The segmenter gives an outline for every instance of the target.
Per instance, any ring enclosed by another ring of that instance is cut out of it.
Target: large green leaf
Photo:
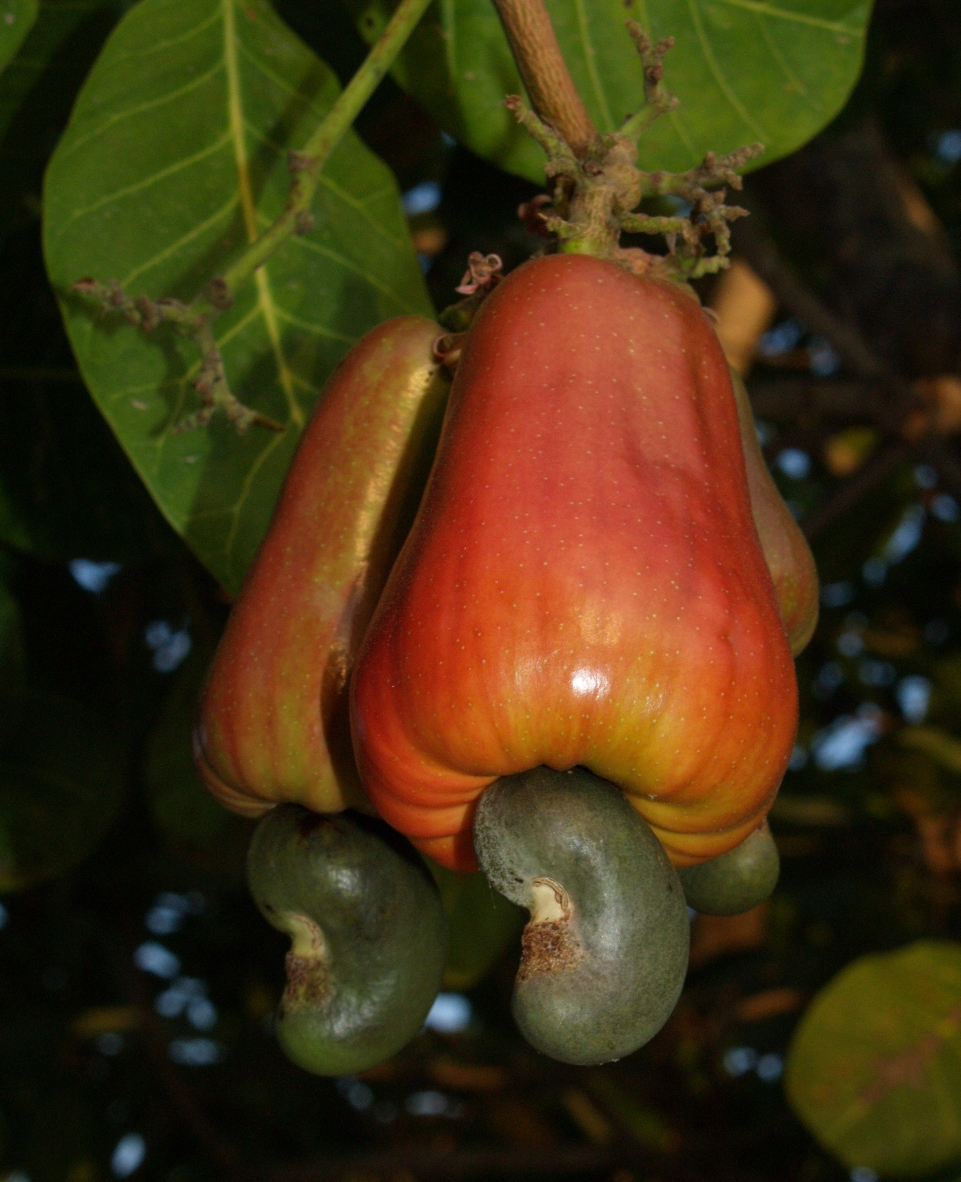
[[[787,1094],[797,1113],[818,1138],[850,1167],[866,1167],[886,1175],[922,1175],[961,1158],[961,944],[924,940],[893,953],[865,956],[850,964],[815,998],[798,1029],[789,1054],[785,1078]]]
[[[20,47],[34,23],[38,12],[38,0],[1,0],[0,5],[0,71],[5,68]]]
[[[870,3],[866,0],[591,0],[546,0],[573,81],[600,131],[614,132],[643,102],[642,69],[624,21],[635,18],[655,40],[673,35],[676,44],[664,63],[667,87],[681,99],[681,108],[656,122],[641,142],[640,165],[649,169],[682,170],[700,162],[707,150],[725,152],[761,140],[768,149],[753,165],[770,162],[798,148],[826,124],[841,108],[860,72]],[[480,155],[516,174],[543,181],[543,154],[502,105],[506,94],[524,92],[491,0],[438,0],[409,42],[394,71],[397,81],[421,101],[451,134]],[[387,21],[394,0],[347,0],[365,37],[373,40]]]
[[[14,227],[37,219],[44,170],[54,145],[65,128],[73,102],[107,35],[124,7],[123,0],[40,0],[38,15],[23,45],[0,77],[0,239]]]
[[[164,513],[221,582],[235,591],[264,531],[299,434],[326,376],[353,341],[387,316],[430,309],[391,173],[350,133],[326,166],[315,205],[316,229],[286,243],[215,325],[232,389],[246,403],[287,425],[281,434],[256,427],[241,437],[221,419],[206,429],[173,435],[171,427],[198,404],[192,384],[200,364],[195,348],[163,327],[150,338],[126,323],[106,322],[68,293],[71,281],[87,275],[117,280],[132,293],[189,298],[283,210],[289,187],[285,150],[302,146],[339,93],[334,74],[281,22],[263,0],[142,0],[115,29],[83,89],[48,172],[45,194],[45,244],[49,274],[62,299],[66,326],[87,385]]]
[[[29,24],[24,23],[23,34],[30,33],[20,53],[5,72],[0,85],[0,140],[4,137],[25,95],[27,95],[69,38],[74,56],[77,51],[77,33],[82,24],[99,10],[111,10],[108,19],[115,19],[118,5],[111,0],[42,0],[42,3],[32,5],[34,12]],[[0,20],[2,20],[2,0],[0,0]]]
[[[69,870],[85,859],[102,839],[117,813],[122,788],[122,762],[114,737],[97,716],[72,701],[43,693],[0,693],[0,892],[24,889]]]

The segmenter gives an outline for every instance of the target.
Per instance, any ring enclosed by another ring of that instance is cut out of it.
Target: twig
[[[222,410],[241,434],[254,424],[280,431],[284,426],[243,405],[230,391],[222,357],[212,330],[213,321],[234,303],[237,292],[291,235],[310,232],[314,224],[310,209],[324,165],[392,64],[428,6],[431,0],[401,0],[377,43],[303,148],[288,153],[288,166],[293,177],[286,207],[276,221],[247,247],[222,275],[213,278],[189,305],[173,299],[152,300],[145,296],[131,297],[116,284],[85,278],[72,284],[77,291],[98,301],[105,312],[118,312],[149,333],[162,322],[172,323],[179,334],[195,341],[203,358],[199,375],[194,384],[202,400],[202,407],[174,426],[174,432],[206,425],[218,410]]]
[[[893,377],[867,346],[856,329],[844,323],[786,268],[772,242],[763,235],[753,219],[740,224],[733,232],[734,248],[770,288],[780,303],[810,330],[825,337],[832,345],[848,368],[861,377],[876,380],[889,380]]]
[[[848,478],[821,507],[808,514],[799,524],[808,540],[813,540],[822,534],[827,527],[851,508],[868,492],[875,487],[912,453],[912,448],[905,440],[895,439],[878,449],[855,474]]]
[[[565,61],[543,0],[494,0],[517,66],[535,111],[541,119],[560,134],[578,158],[583,158],[600,137],[576,89]]]
[[[672,194],[687,198],[689,194],[696,195],[707,186],[727,185],[737,190],[742,189],[743,181],[738,170],[765,150],[764,145],[756,142],[719,157],[713,152],[707,152],[702,163],[683,173],[657,172],[650,174],[650,187],[647,191],[652,195]]]
[[[739,206],[730,206],[725,203],[726,189],[710,192],[708,186],[728,185],[737,190],[742,189],[742,179],[736,170],[764,150],[764,145],[757,143],[720,158],[709,151],[701,165],[680,174],[661,172],[643,175],[642,191],[655,196],[674,195],[691,204],[691,215],[687,218],[650,218],[640,214],[632,214],[622,220],[624,230],[648,233],[659,232],[667,234],[671,253],[676,254],[687,277],[698,278],[726,267],[731,243],[731,223],[746,216],[748,211]],[[709,234],[715,238],[716,254],[709,257],[704,256],[702,239]],[[678,223],[682,241],[679,247],[674,246],[672,236],[679,231],[670,229],[671,223]],[[647,229],[662,221],[663,229]]]
[[[795,421],[804,417],[818,419],[860,420],[875,418],[878,406],[871,383],[860,380],[835,381],[806,376],[750,382],[750,397],[755,416],[759,418],[787,421]]]
[[[545,173],[548,178],[559,176],[567,176],[572,180],[579,176],[581,166],[576,152],[563,135],[559,133],[533,110],[526,106],[520,96],[508,95],[504,101],[505,107],[514,114],[517,121],[543,149],[547,158]]]
[[[896,438],[873,455],[867,463],[835,491],[825,504],[800,523],[809,540],[821,533],[828,524],[851,507],[898,464],[913,453],[928,458],[957,497],[961,497],[961,464],[938,431],[930,430],[913,442],[899,435],[907,417],[918,402],[918,394],[909,382],[894,373],[867,345],[856,328],[844,323],[819,300],[782,262],[773,243],[762,235],[755,225],[745,224],[735,230],[737,250],[768,285],[781,304],[808,328],[825,337],[851,370],[872,382],[877,393],[870,417]]]
[[[400,1175],[408,1170],[418,1178],[493,1178],[519,1175],[550,1178],[582,1174],[592,1174],[621,1165],[651,1165],[649,1157],[640,1163],[630,1147],[572,1145],[561,1147],[544,1147],[531,1150],[494,1148],[483,1146],[446,1153],[414,1149],[374,1152],[271,1167],[265,1182],[325,1182],[332,1179],[365,1176]]]
[[[419,22],[431,0],[401,0],[382,34],[318,128],[300,151],[288,153],[288,165],[294,178],[285,212],[224,272],[223,285],[231,301],[236,291],[270,257],[280,244],[295,233],[307,233],[314,225],[309,211],[323,167],[332,152],[349,129]]]
[[[663,87],[663,58],[674,45],[674,37],[663,39],[654,45],[638,21],[628,20],[627,28],[634,41],[642,60],[644,76],[645,105],[625,121],[619,133],[636,143],[651,124],[663,114],[677,107],[681,101]]]
[[[747,214],[743,208],[725,205],[726,189],[711,193],[708,186],[728,185],[740,189],[742,182],[735,169],[764,149],[759,143],[722,157],[708,152],[700,165],[684,173],[644,172],[636,167],[636,146],[622,134],[602,137],[582,160],[555,129],[547,124],[517,96],[508,96],[504,103],[547,154],[546,175],[556,181],[552,213],[540,204],[534,214],[560,242],[560,250],[616,260],[641,274],[651,272],[683,282],[725,268],[730,247],[729,223]],[[644,195],[677,195],[690,204],[689,214],[662,218],[634,211]],[[621,231],[666,235],[668,256],[653,255],[638,248],[621,249],[619,245]],[[712,235],[717,253],[707,257],[704,240]]]

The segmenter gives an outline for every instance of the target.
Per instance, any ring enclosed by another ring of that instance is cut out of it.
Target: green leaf
[[[1,693],[0,702],[0,891],[22,890],[70,870],[86,858],[105,835],[116,814],[121,798],[122,766],[115,740],[98,716],[70,700],[50,695]]]
[[[523,912],[491,888],[484,875],[479,872],[468,874],[452,872],[428,859],[428,865],[438,885],[448,918],[449,928],[448,956],[444,978],[444,988],[460,991],[472,988],[490,972],[520,932],[524,922]]]
[[[848,966],[816,996],[796,1032],[787,1063],[785,1082],[788,1098],[802,1120],[821,1141],[849,1167],[867,1167],[885,1175],[921,1175],[961,1159],[961,945],[944,941],[922,941],[891,953],[861,957]]]
[[[255,824],[228,812],[214,800],[202,785],[193,763],[191,737],[200,691],[211,653],[195,646],[177,673],[174,683],[148,740],[144,767],[149,810],[154,823],[173,851],[189,863],[237,886],[244,884],[246,850]]]
[[[41,0],[36,21],[20,50],[0,77],[0,239],[6,236],[13,227],[38,218],[43,174],[53,146],[65,127],[78,90],[124,5],[117,0]]]
[[[38,10],[38,0],[0,0],[0,70],[5,69],[20,47],[37,18]]]
[[[259,0],[142,0],[115,29],[83,89],[48,171],[45,195],[45,240],[48,270],[62,301],[67,329],[87,385],[164,514],[224,586],[236,591],[265,528],[299,435],[327,375],[351,344],[378,322],[400,313],[430,311],[424,283],[408,236],[393,175],[350,133],[325,167],[314,209],[316,228],[284,245],[214,325],[230,383],[240,400],[287,425],[281,434],[254,427],[242,438],[224,421],[177,436],[169,429],[199,403],[191,382],[200,367],[196,348],[164,326],[149,337],[125,322],[105,321],[69,292],[70,282],[87,275],[117,280],[130,292],[189,299],[283,211],[289,189],[286,149],[302,147],[340,90],[332,72]]]
[[[681,101],[680,109],[658,120],[641,140],[639,161],[641,168],[683,170],[700,162],[708,150],[724,153],[761,140],[768,150],[750,166],[768,163],[795,150],[825,126],[843,105],[861,70],[870,3],[865,0],[600,0],[546,0],[573,81],[600,132],[613,132],[643,104],[643,70],[624,21],[635,18],[655,40],[673,35],[676,41],[665,62],[665,84]],[[447,131],[476,153],[507,170],[535,181],[543,181],[543,154],[503,107],[504,96],[524,92],[491,0],[445,0],[430,10],[394,67],[395,79],[427,108]],[[391,0],[347,0],[363,35],[373,41],[394,8]]]
[[[68,38],[72,41],[80,25],[97,10],[107,8],[109,0],[44,0],[39,4],[32,4],[34,15],[24,32],[31,32],[22,52],[0,79],[0,140],[4,137],[25,95],[29,93]],[[4,4],[10,0],[0,0]]]

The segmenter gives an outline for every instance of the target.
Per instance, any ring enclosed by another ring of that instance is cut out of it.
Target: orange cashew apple
[[[250,816],[260,816],[277,802],[297,803],[322,814],[367,805],[351,756],[346,704],[346,685],[353,657],[393,561],[413,518],[428,472],[449,384],[431,349],[442,329],[426,317],[406,316],[383,323],[360,340],[330,377],[291,465],[269,528],[229,619],[208,676],[194,738],[195,759],[210,792],[227,807]]]
[[[677,866],[692,865],[728,851],[755,830],[772,802],[792,750],[797,720],[797,692],[790,647],[752,512],[737,410],[726,360],[707,318],[692,297],[670,282],[638,277],[608,261],[563,253],[527,262],[506,278],[482,306],[466,336],[437,453],[421,506],[364,637],[353,673],[350,711],[357,764],[367,793],[383,818],[448,868],[473,869],[471,822],[479,797],[495,779],[544,765],[559,770],[582,766],[617,785],[652,828]]]

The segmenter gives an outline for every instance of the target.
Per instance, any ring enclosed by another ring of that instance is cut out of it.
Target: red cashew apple
[[[543,765],[560,770],[581,765],[618,786],[654,830],[676,866],[692,865],[730,850],[756,829],[773,800],[792,749],[797,721],[797,691],[789,643],[752,514],[737,411],[727,363],[706,316],[689,294],[669,283],[636,276],[614,264],[581,255],[553,255],[526,263],[509,275],[483,305],[466,337],[433,470],[415,523],[385,587],[357,658],[350,692],[354,748],[365,789],[383,818],[448,868],[473,869],[471,821],[479,797],[494,779]]]
[[[407,316],[385,322],[364,337],[334,371],[300,442],[267,533],[232,612],[209,673],[194,741],[196,762],[209,789],[227,808],[257,817],[279,801],[298,803],[318,812],[336,812],[350,805],[367,807],[350,752],[345,690],[352,660],[381,589],[417,507],[430,464],[449,383],[431,350],[441,328],[427,318]]]

